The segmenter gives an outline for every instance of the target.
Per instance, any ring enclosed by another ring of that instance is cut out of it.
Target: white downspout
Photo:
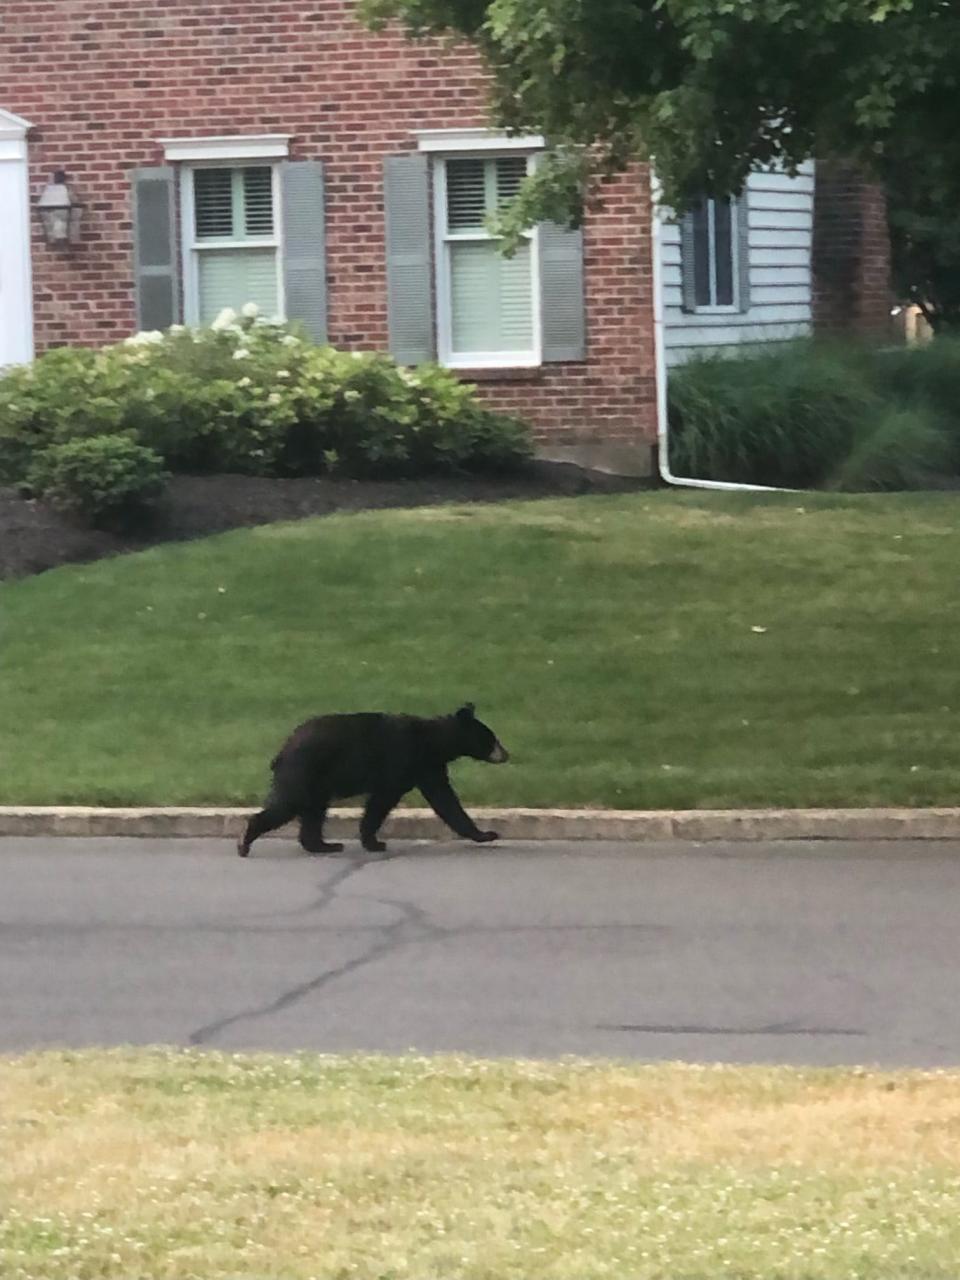
[[[676,486],[711,490],[761,492],[794,492],[781,488],[741,483],[679,477],[671,473],[669,460],[667,377],[664,340],[663,272],[662,268],[661,239],[660,185],[651,167],[651,220],[652,272],[654,303],[654,331],[657,420],[657,447],[659,475],[665,483]]]

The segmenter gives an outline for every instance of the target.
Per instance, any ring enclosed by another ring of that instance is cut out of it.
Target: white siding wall
[[[810,333],[812,322],[812,290],[811,267],[813,215],[814,171],[813,161],[804,165],[795,179],[781,173],[753,173],[749,179],[750,308],[743,313],[699,314],[682,310],[680,226],[665,220],[661,230],[664,299],[664,346],[667,365],[675,365],[707,349],[731,351],[743,343],[780,341]]]

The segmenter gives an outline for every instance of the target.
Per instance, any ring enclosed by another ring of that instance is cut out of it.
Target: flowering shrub
[[[412,474],[432,470],[512,468],[530,456],[531,444],[525,425],[483,408],[472,389],[435,365],[408,370],[382,354],[348,353],[313,344],[289,325],[262,320],[250,304],[240,316],[225,310],[207,330],[174,326],[164,332],[145,332],[102,350],[58,349],[0,378],[0,482],[21,483],[38,451],[77,438],[125,433],[160,456],[173,471],[229,471],[263,475],[304,475],[336,470],[349,474]]]

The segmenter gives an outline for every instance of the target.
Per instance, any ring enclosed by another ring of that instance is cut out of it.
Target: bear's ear
[[[474,719],[475,713],[475,704],[471,703],[465,703],[456,713],[456,717],[461,720],[470,720]]]

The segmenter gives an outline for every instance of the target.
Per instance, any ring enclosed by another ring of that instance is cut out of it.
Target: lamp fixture
[[[57,170],[53,175],[52,181],[44,188],[37,202],[37,210],[42,224],[44,237],[48,245],[76,244],[79,240],[80,225],[85,205],[79,201],[67,181],[65,171]]]

